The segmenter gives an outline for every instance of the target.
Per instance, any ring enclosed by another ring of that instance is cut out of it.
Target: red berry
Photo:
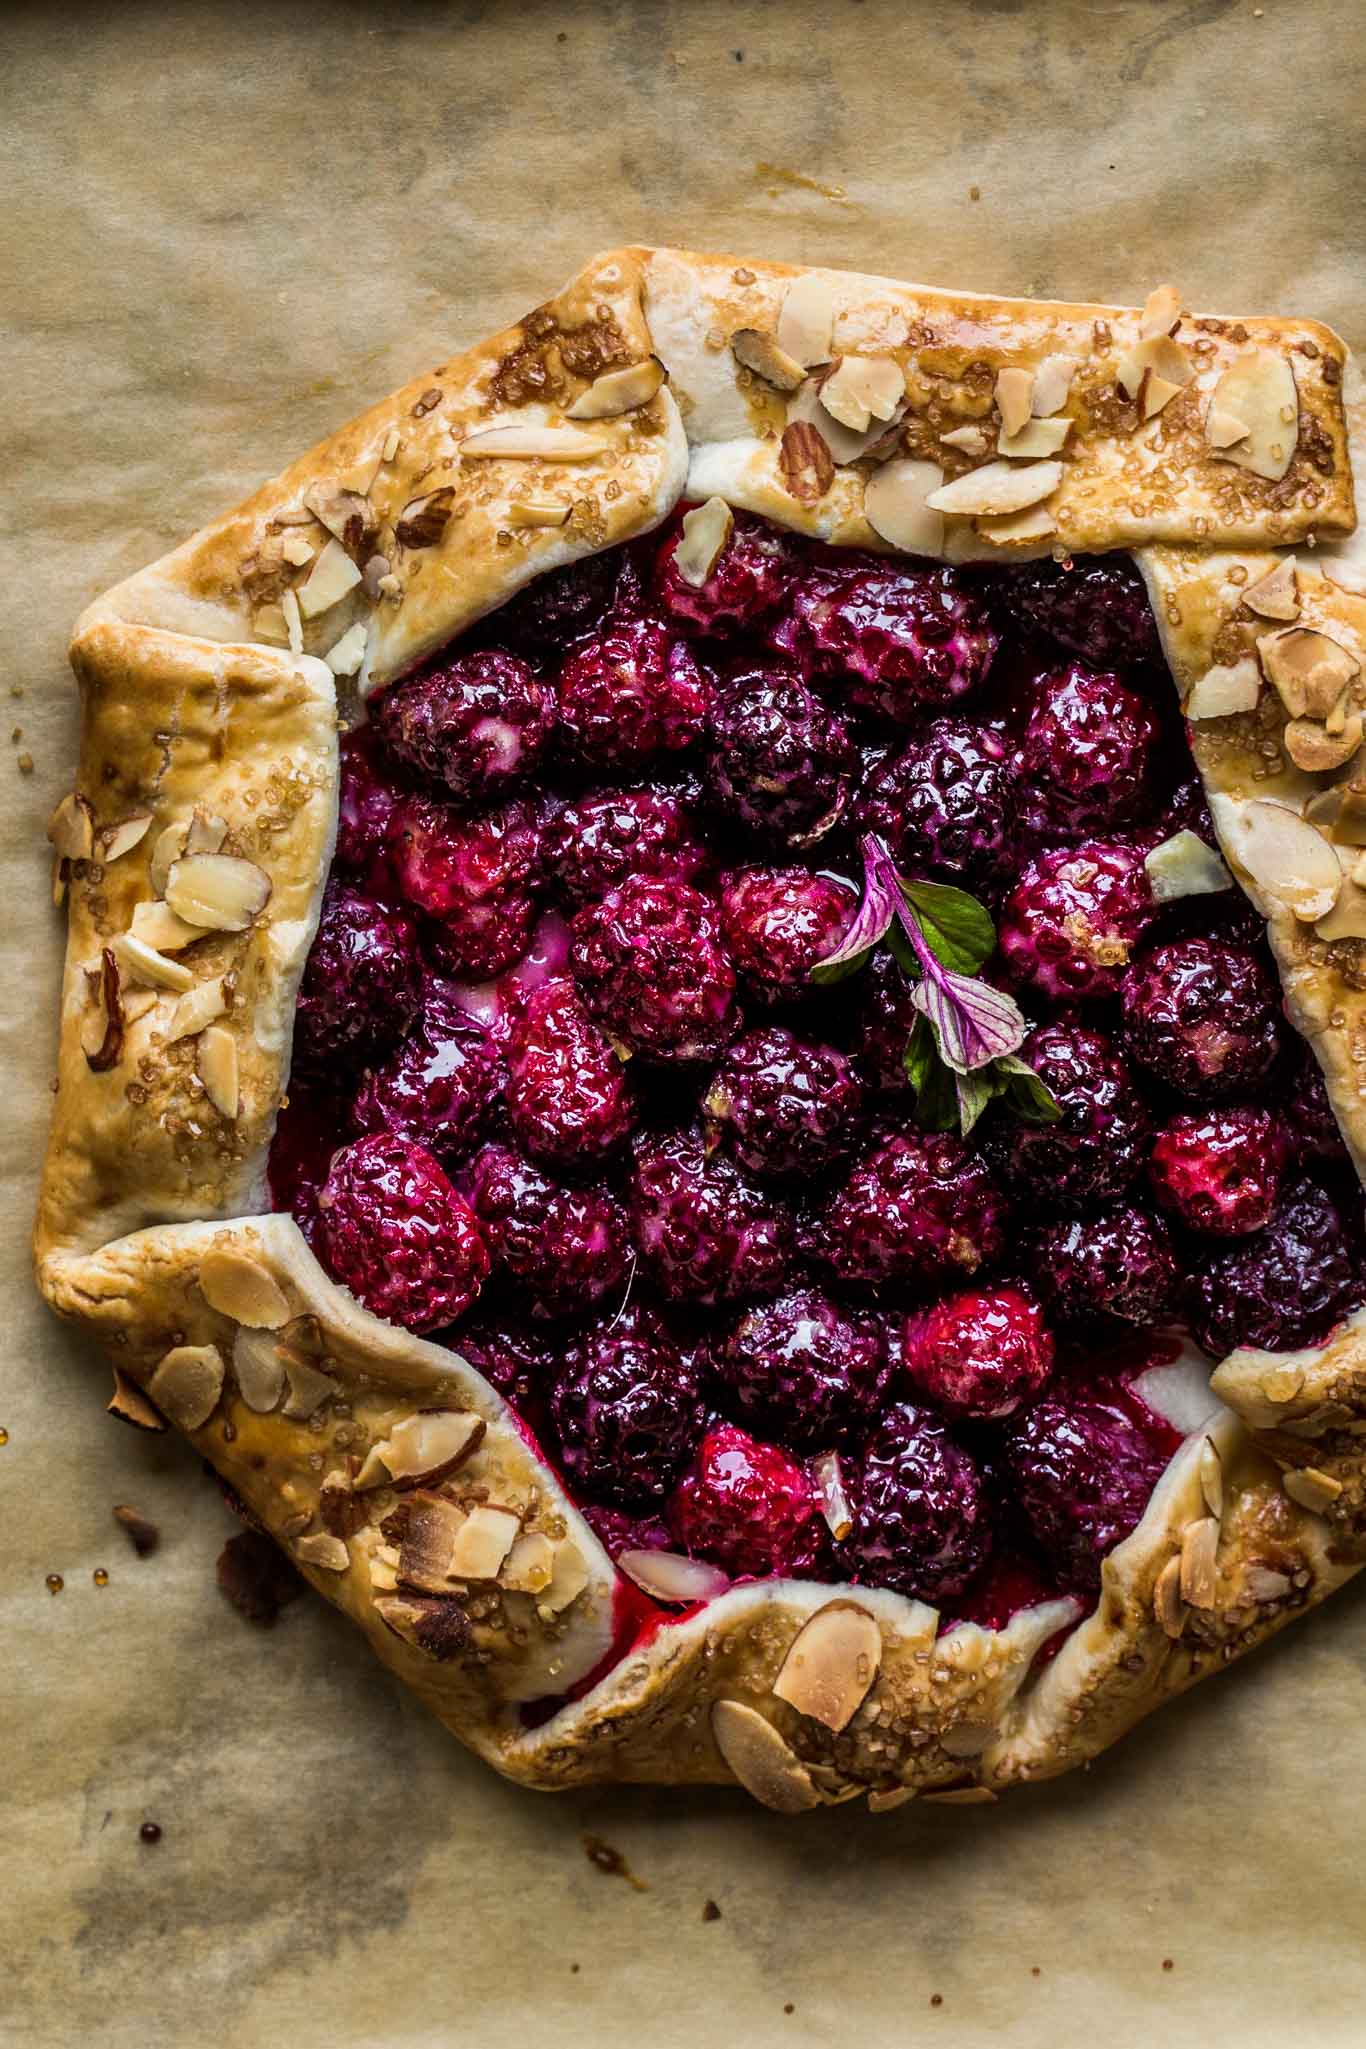
[[[371,712],[382,749],[400,768],[468,803],[486,803],[499,799],[528,778],[538,762],[550,730],[553,706],[547,691],[525,662],[503,652],[481,651],[438,662],[388,688]]]
[[[750,1182],[722,1154],[707,1158],[697,1136],[678,1131],[641,1138],[637,1143],[631,1183],[631,1210],[636,1243],[661,1293],[671,1300],[710,1303],[749,1299],[779,1292],[791,1261],[793,1221],[782,1198]]]
[[[734,1425],[722,1424],[707,1432],[693,1465],[667,1503],[666,1518],[674,1537],[688,1553],[713,1561],[733,1578],[802,1572],[819,1546],[816,1497],[806,1471],[777,1446],[759,1442]]]
[[[995,1117],[985,1143],[990,1157],[1016,1196],[1040,1196],[1069,1211],[1105,1202],[1124,1193],[1141,1169],[1151,1129],[1151,1119],[1130,1066],[1103,1032],[1064,1018],[1034,1030],[1019,1052],[1051,1092],[1063,1114],[1053,1123],[1030,1125],[1008,1114]]]
[[[1173,1117],[1156,1138],[1149,1163],[1149,1176],[1157,1201],[1189,1229],[1221,1237],[1239,1237],[1264,1228],[1274,1208],[1288,1148],[1280,1119],[1265,1107],[1241,1106],[1186,1113]]]
[[[637,1305],[621,1315],[594,1326],[566,1347],[552,1402],[564,1469],[570,1482],[600,1504],[627,1509],[646,1509],[665,1499],[702,1433],[703,1409],[691,1360],[673,1341],[658,1315]]]
[[[769,636],[775,644],[818,673],[842,677],[849,701],[900,725],[911,723],[927,708],[944,707],[983,681],[999,642],[983,604],[955,569],[910,569],[850,556],[833,568],[823,564],[807,575],[792,598],[789,614]]]
[[[610,1155],[628,1135],[633,1119],[625,1072],[605,1035],[589,1016],[572,982],[556,979],[526,995],[508,1041],[508,1115],[514,1133],[527,1152],[546,1163],[587,1171]]]
[[[752,629],[768,618],[785,598],[797,570],[792,544],[781,532],[744,513],[735,514],[732,532],[703,585],[697,587],[680,576],[674,559],[681,533],[681,521],[662,546],[655,567],[655,595],[670,619],[686,630],[717,638]]]
[[[1001,1256],[1009,1207],[980,1159],[956,1136],[907,1130],[881,1140],[856,1166],[823,1207],[807,1235],[805,1248],[830,1272],[846,1281],[869,1286],[891,1283],[933,1287],[971,1274]]]
[[[419,1332],[456,1321],[475,1299],[489,1270],[488,1252],[471,1211],[430,1153],[406,1140],[386,1133],[363,1138],[335,1153],[319,1199],[319,1238],[321,1253],[333,1276],[377,1316]]]
[[[1007,586],[1008,602],[1037,628],[1094,669],[1126,668],[1161,657],[1160,645],[1144,585],[1132,562],[1122,556],[1080,557],[1064,566],[1049,562],[1034,563],[1015,573]]]
[[[890,1370],[881,1320],[869,1314],[844,1309],[816,1289],[803,1288],[748,1310],[731,1332],[712,1347],[712,1374],[726,1402],[767,1435],[813,1451],[833,1448],[853,1429],[866,1424],[880,1402]]]
[[[1150,701],[1109,672],[1096,672],[1074,664],[1040,676],[1034,684],[1017,760],[1023,799],[1023,826],[1032,843],[1040,846],[1106,834],[1142,813],[1149,799],[1161,729]]]
[[[810,970],[837,947],[857,910],[857,897],[848,884],[798,867],[754,868],[740,870],[723,885],[720,902],[721,930],[725,948],[753,993],[765,1002],[796,1000],[811,993]]]
[[[785,1029],[773,1027],[750,1031],[734,1041],[723,1057],[702,1101],[708,1147],[726,1143],[745,1170],[763,1176],[817,1171],[848,1154],[857,1138],[862,1092],[849,1060],[833,1047],[804,1041]]]
[[[590,1010],[614,1039],[642,1055],[665,1060],[701,1060],[715,1056],[740,1023],[734,1005],[735,972],[721,947],[715,912],[709,900],[689,886],[632,878],[577,915],[572,925],[572,968]]]
[[[406,912],[377,902],[335,879],[325,891],[318,930],[306,965],[296,1005],[294,1057],[298,1070],[320,1076],[332,1073],[339,1061],[375,1055],[401,1038],[419,1004],[420,974],[417,933]]]
[[[1011,980],[1059,1003],[1104,998],[1117,994],[1133,951],[1155,912],[1142,849],[1126,842],[1092,842],[1043,854],[1029,864],[1005,904],[999,927],[999,948]]]
[[[1086,1218],[1052,1220],[1036,1231],[1033,1244],[1033,1282],[1046,1308],[1058,1322],[1082,1329],[1104,1329],[1118,1323],[1149,1326],[1167,1319],[1176,1307],[1179,1275],[1169,1230],[1159,1217],[1133,1203],[1122,1202]]]
[[[688,644],[655,620],[618,618],[599,636],[570,657],[561,672],[558,687],[558,741],[566,758],[580,766],[631,774],[694,746],[702,737],[715,686],[711,673],[701,666]]]
[[[1193,1274],[1189,1303],[1190,1325],[1199,1345],[1217,1359],[1243,1344],[1278,1352],[1322,1343],[1346,1314],[1366,1300],[1358,1250],[1349,1237],[1341,1211],[1325,1190],[1306,1179],[1286,1190],[1266,1229],[1208,1254]]]
[[[800,679],[776,667],[745,671],[726,685],[714,703],[709,721],[707,771],[710,795],[720,811],[775,846],[802,848],[819,842],[843,817],[852,789],[858,760],[846,726]]]
[[[1014,1494],[1035,1539],[1068,1584],[1087,1591],[1099,1587],[1101,1559],[1137,1526],[1169,1458],[1165,1445],[1143,1431],[1123,1407],[1104,1398],[1069,1395],[1035,1402],[1014,1424],[1005,1442],[1005,1461]]]
[[[962,1294],[941,1301],[908,1318],[904,1340],[904,1372],[915,1391],[952,1417],[996,1421],[1010,1415],[1039,1392],[1053,1368],[1053,1340],[1037,1304],[1016,1287],[1001,1286]]]
[[[534,807],[519,799],[477,816],[425,798],[411,797],[396,809],[393,830],[394,864],[402,895],[437,923],[432,943],[445,973],[454,978],[480,978],[496,974],[526,950],[535,913],[528,890],[538,859],[540,826]]]
[[[390,842],[394,812],[403,793],[386,777],[372,724],[354,727],[342,740],[340,751],[339,811],[335,859],[337,866],[350,872],[372,894],[385,895],[393,890]]]
[[[501,1099],[506,1079],[504,1064],[489,1033],[461,1007],[441,984],[429,984],[424,994],[421,1015],[407,1038],[387,1060],[366,1074],[352,1109],[353,1125],[360,1132],[388,1131],[422,1146],[447,1163],[459,1158],[479,1139]]]
[[[623,1291],[630,1258],[630,1238],[626,1212],[616,1197],[603,1188],[561,1186],[509,1147],[488,1144],[476,1157],[464,1178],[470,1202],[498,1271],[513,1283],[517,1297],[534,1317],[577,1314]]]
[[[936,718],[913,735],[903,751],[891,755],[868,776],[856,810],[862,831],[876,833],[888,843],[899,866],[909,873],[994,879],[1015,855],[1018,801],[1017,774],[1001,738],[984,726],[965,719]]]
[[[1122,993],[1126,1047],[1134,1059],[1180,1093],[1197,1100],[1215,1100],[1251,1090],[1267,1078],[1282,1048],[1280,991],[1269,968],[1252,948],[1205,934],[1157,946],[1135,961],[1124,978]]]
[[[659,784],[636,790],[591,792],[564,805],[546,826],[544,842],[545,871],[567,903],[575,907],[597,901],[633,876],[671,883],[692,881],[709,863],[708,851],[696,835],[687,799],[682,791]]]

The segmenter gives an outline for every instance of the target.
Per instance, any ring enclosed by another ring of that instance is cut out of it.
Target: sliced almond
[[[938,438],[943,445],[977,457],[986,456],[990,446],[989,438],[981,426],[970,423],[942,433]]]
[[[787,289],[778,317],[776,332],[777,343],[787,355],[809,368],[830,361],[834,320],[834,288],[828,279],[810,273],[794,279]]]
[[[507,509],[507,523],[514,528],[527,529],[559,527],[568,523],[572,508],[569,503],[544,500],[519,499],[511,501]]]
[[[159,897],[163,894],[170,867],[184,854],[188,829],[188,821],[178,821],[165,827],[155,842],[149,863],[149,882],[154,893]]]
[[[1222,1518],[1224,1501],[1224,1480],[1222,1459],[1212,1439],[1206,1436],[1201,1446],[1199,1467],[1202,1496],[1211,1516],[1217,1519]]]
[[[1166,902],[1188,897],[1222,892],[1234,886],[1233,879],[1220,855],[1193,832],[1182,829],[1150,851],[1144,861],[1154,901]]]
[[[363,664],[368,642],[368,628],[365,621],[359,619],[337,640],[323,657],[334,676],[349,677],[355,675]]]
[[[113,863],[137,847],[146,835],[153,821],[153,813],[144,812],[134,814],[101,830],[99,837],[99,858],[105,866]]]
[[[1183,1634],[1187,1618],[1187,1606],[1181,1595],[1181,1555],[1173,1554],[1165,1563],[1155,1581],[1153,1603],[1155,1618],[1165,1634],[1174,1641]]]
[[[1317,1515],[1324,1515],[1344,1492],[1343,1484],[1333,1476],[1317,1468],[1306,1467],[1285,1472],[1282,1477],[1282,1487],[1287,1496],[1298,1505]]]
[[[1274,567],[1242,592],[1242,603],[1260,617],[1277,622],[1291,622],[1299,616],[1300,605],[1294,557],[1283,557]]]
[[[943,471],[938,464],[910,458],[898,458],[887,462],[866,479],[864,495],[864,514],[870,526],[883,539],[906,553],[935,557],[941,554],[944,542],[944,519],[942,513],[932,509],[928,500],[943,484]]]
[[[1006,546],[1043,540],[1056,531],[1056,521],[1046,505],[1038,505],[1013,514],[996,516],[979,516],[973,523],[976,532],[997,546]]]
[[[282,542],[282,552],[284,560],[292,567],[304,567],[312,563],[317,551],[314,543],[301,533],[292,532],[285,535]],[[280,623],[283,628],[283,614],[280,613]]]
[[[931,1803],[958,1806],[996,1804],[998,1795],[990,1788],[982,1785],[973,1785],[947,1788],[923,1794],[924,1801]]]
[[[1311,719],[1297,719],[1287,722],[1282,737],[1284,746],[1292,761],[1307,773],[1321,773],[1338,769],[1354,756],[1362,741],[1363,718],[1361,713],[1354,713],[1335,734],[1324,724]]]
[[[1145,421],[1158,415],[1175,398],[1179,395],[1184,386],[1170,381],[1151,370],[1143,387],[1142,412]]]
[[[834,463],[828,443],[815,427],[801,422],[790,422],[784,430],[780,443],[779,468],[788,492],[801,503],[815,503],[827,493],[834,479]]]
[[[417,1411],[395,1423],[387,1437],[372,1447],[355,1480],[359,1489],[391,1484],[400,1490],[436,1485],[456,1470],[476,1451],[486,1432],[484,1419],[472,1411],[432,1408]]]
[[[867,429],[871,420],[890,421],[905,396],[905,381],[903,373],[895,358],[845,355],[821,385],[820,402],[830,416],[848,429],[860,433]]]
[[[711,1728],[718,1750],[739,1784],[764,1806],[780,1813],[799,1813],[819,1805],[819,1795],[806,1768],[769,1720],[746,1703],[720,1698],[711,1710]]]
[[[553,1573],[554,1548],[549,1538],[542,1532],[530,1532],[518,1537],[509,1551],[499,1574],[500,1583],[509,1590],[538,1595],[549,1586]]]
[[[1030,409],[1036,417],[1050,417],[1057,413],[1066,402],[1077,366],[1076,359],[1060,354],[1053,354],[1044,358],[1036,368]]]
[[[1005,437],[1018,435],[1031,417],[1034,382],[1033,371],[1020,367],[1008,367],[1001,370],[996,377],[994,391],[995,402],[1000,416]]]
[[[997,1739],[999,1732],[995,1725],[980,1722],[964,1721],[947,1728],[938,1737],[939,1747],[955,1759],[968,1759],[978,1757]]]
[[[281,593],[280,608],[285,624],[288,648],[294,655],[301,655],[304,650],[302,612],[298,595],[294,589],[288,587]]]
[[[811,1468],[823,1516],[835,1540],[840,1543],[848,1536],[853,1525],[853,1514],[844,1483],[842,1463],[839,1453],[832,1450],[813,1459]]]
[[[1142,339],[1122,355],[1118,363],[1116,380],[1124,395],[1135,400],[1139,397],[1145,378],[1151,373],[1179,390],[1190,383],[1195,374],[1194,362],[1184,349],[1164,333]]]
[[[165,1034],[166,1044],[200,1033],[228,1010],[223,976],[219,976],[197,984],[179,999],[171,1011]]]
[[[279,1329],[292,1319],[289,1303],[277,1280],[259,1260],[239,1246],[228,1244],[212,1246],[201,1258],[199,1272],[200,1291],[211,1308],[239,1323],[254,1329]]]
[[[1231,664],[1213,664],[1191,689],[1184,707],[1186,717],[1194,721],[1232,716],[1253,710],[1261,696],[1262,678],[1257,664],[1249,655]]]
[[[867,1796],[868,1813],[875,1815],[893,1811],[915,1799],[915,1788],[904,1785],[894,1785],[888,1787],[870,1789]]]
[[[877,1677],[882,1655],[881,1633],[875,1618],[857,1603],[833,1600],[813,1614],[792,1641],[773,1686],[774,1695],[837,1733],[846,1727],[863,1702]]]
[[[338,485],[318,484],[310,487],[304,494],[304,505],[354,561],[361,561],[371,552],[379,529],[379,522],[374,509],[368,501],[368,485],[364,493]],[[310,609],[301,592],[301,604],[307,617]]]
[[[616,1561],[621,1571],[652,1598],[665,1604],[688,1604],[707,1601],[726,1591],[730,1584],[728,1576],[718,1568],[703,1561],[667,1551],[640,1548],[622,1551]]]
[[[1217,1582],[1216,1564],[1220,1525],[1217,1517],[1207,1516],[1190,1523],[1184,1532],[1180,1557],[1180,1590],[1182,1598],[1192,1607],[1208,1610],[1215,1606]]]
[[[1285,1597],[1292,1591],[1292,1582],[1288,1574],[1253,1563],[1248,1567],[1244,1576],[1244,1584],[1251,1599],[1259,1605],[1269,1603]]]
[[[95,835],[93,810],[87,800],[74,790],[62,798],[48,820],[46,835],[59,857],[68,860],[88,860],[93,856]]]
[[[246,1405],[256,1413],[269,1413],[279,1405],[285,1386],[284,1363],[280,1348],[274,1336],[264,1331],[241,1327],[234,1338],[232,1363],[239,1390]]]
[[[835,464],[848,464],[866,457],[890,440],[895,441],[895,428],[905,408],[899,405],[891,423],[873,422],[861,433],[850,430],[833,417],[821,402],[821,379],[810,376],[788,400],[787,423],[815,427]],[[888,446],[886,453],[895,452],[892,446]]]
[[[287,1348],[282,1352],[282,1363],[289,1391],[281,1412],[286,1416],[300,1420],[307,1420],[338,1392],[338,1384],[335,1378]]]
[[[577,1545],[565,1540],[556,1546],[554,1567],[550,1583],[538,1600],[538,1612],[548,1616],[557,1615],[573,1604],[588,1586],[590,1577],[587,1562]]]
[[[680,539],[674,554],[674,565],[681,579],[695,589],[705,585],[729,539],[733,528],[733,515],[729,504],[722,498],[714,496],[684,515]]]
[[[340,541],[332,537],[318,555],[308,578],[295,594],[303,619],[314,618],[331,609],[361,581],[361,571]]]
[[[1031,418],[1017,431],[1002,434],[998,439],[997,449],[999,456],[1013,460],[1049,458],[1061,452],[1074,424],[1068,416],[1047,418]]]
[[[456,1535],[452,1552],[450,1574],[455,1578],[470,1580],[491,1580],[496,1578],[520,1529],[520,1517],[508,1510],[481,1504],[472,1508]]]
[[[184,853],[189,855],[216,854],[220,852],[227,835],[227,823],[222,817],[201,807],[196,807],[185,830]]]
[[[468,1649],[472,1634],[469,1618],[459,1601],[451,1597],[437,1598],[400,1594],[382,1596],[375,1601],[376,1612],[389,1629],[402,1640],[439,1663],[446,1663]]]
[[[1206,415],[1205,426],[1205,438],[1210,447],[1218,451],[1223,451],[1247,440],[1250,432],[1248,423],[1222,407],[1211,405]]]
[[[94,985],[91,1007],[81,1024],[80,1043],[89,1068],[94,1073],[110,1072],[117,1064],[123,1053],[125,1022],[119,965],[113,950],[107,947],[102,950],[98,968],[93,977]]]
[[[1179,322],[1182,311],[1181,296],[1174,286],[1165,283],[1151,292],[1145,302],[1140,319],[1140,336],[1145,339],[1170,334]]]
[[[392,462],[398,452],[401,445],[401,435],[398,426],[391,426],[387,431],[381,450],[381,461],[386,464]]]
[[[160,1000],[159,992],[148,989],[121,989],[121,1004],[124,1024],[129,1027],[156,1008]]]
[[[164,896],[171,909],[188,923],[207,930],[236,932],[248,929],[264,909],[273,889],[269,875],[255,863],[244,858],[220,854],[187,854],[171,865]]]
[[[597,438],[573,427],[557,427],[530,422],[514,421],[482,428],[465,437],[458,445],[458,454],[467,459],[499,459],[542,460],[565,463],[581,463],[600,457],[604,452],[604,444]]]
[[[1269,800],[1253,800],[1220,807],[1228,825],[1222,836],[1229,852],[1247,871],[1264,895],[1283,905],[1302,921],[1311,922],[1326,916],[1336,902],[1343,881],[1340,861],[1333,847],[1316,828],[1287,807]]]
[[[162,900],[146,900],[134,905],[129,930],[133,937],[158,952],[173,953],[182,950],[204,936],[203,930],[181,920]]]
[[[114,1391],[107,1405],[107,1413],[137,1429],[152,1433],[163,1433],[167,1428],[167,1422],[145,1393],[117,1364],[113,1369]]]
[[[1048,461],[1016,467],[1005,461],[993,461],[969,472],[933,492],[926,502],[935,510],[954,515],[1003,514],[1020,511],[1049,497],[1062,480],[1062,464]]]
[[[806,366],[783,349],[774,336],[756,328],[741,328],[731,336],[730,347],[737,361],[765,381],[783,391],[793,391],[804,381]]]
[[[395,539],[400,546],[410,550],[423,550],[437,545],[443,538],[454,511],[455,493],[453,486],[442,486],[433,491],[407,502],[395,524]],[[387,588],[382,576],[376,583],[377,595],[384,595]]]
[[[225,1027],[213,1025],[201,1032],[195,1065],[209,1102],[230,1123],[238,1117],[240,1101],[237,1040]]]
[[[1366,890],[1354,881],[1349,881],[1344,884],[1332,909],[1317,920],[1314,928],[1317,936],[1328,942],[1350,939],[1366,939]]]
[[[295,1541],[294,1553],[301,1563],[325,1570],[338,1573],[346,1571],[350,1561],[348,1547],[341,1537],[326,1531],[306,1533]]]
[[[412,1496],[404,1512],[400,1550],[399,1578],[405,1586],[420,1592],[447,1593],[453,1573],[454,1545],[465,1520],[465,1511],[457,1504],[437,1495],[421,1493]]]
[[[652,355],[640,362],[604,373],[594,380],[567,410],[566,417],[577,420],[615,417],[637,409],[654,398],[666,379],[665,367],[658,357]]]
[[[1279,481],[1291,466],[1298,440],[1298,395],[1293,371],[1287,358],[1268,349],[1256,349],[1238,358],[1224,374],[1213,392],[1210,409],[1247,424],[1247,434],[1219,451],[1221,458],[1270,481]]]
[[[148,1384],[148,1394],[158,1409],[176,1426],[188,1431],[201,1427],[214,1411],[221,1396],[224,1379],[224,1361],[216,1345],[177,1345],[161,1359]]]
[[[1360,672],[1360,663],[1349,650],[1327,635],[1316,630],[1294,626],[1282,632],[1261,636],[1256,644],[1264,672],[1275,687],[1290,717],[1325,718]]]
[[[182,993],[193,987],[195,978],[191,969],[180,962],[170,959],[128,932],[117,936],[112,945],[120,966],[129,980],[153,987]]]

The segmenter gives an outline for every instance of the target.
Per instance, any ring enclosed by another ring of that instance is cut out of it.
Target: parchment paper
[[[267,1635],[229,1613],[212,1582],[228,1519],[190,1452],[106,1421],[107,1370],[46,1317],[30,1291],[25,1240],[48,1103],[60,933],[47,899],[42,821],[69,779],[75,734],[63,639],[80,604],[233,500],[364,402],[532,304],[596,247],[636,237],[832,263],[962,286],[1132,301],[1170,277],[1197,307],[1312,311],[1366,342],[1359,236],[1363,20],[1352,0],[1125,0],[1052,6],[1005,0],[665,4],[304,6],[8,7],[0,24],[4,453],[0,691],[15,690],[0,768],[3,830],[3,1298],[10,1320],[0,1373],[0,1800],[0,2036],[6,2044],[332,2049],[379,2045],[887,2044],[1345,2044],[1362,2040],[1366,1597],[1354,1590],[1078,1776],[982,1810],[833,1811],[794,1825],[763,1816],[740,1796],[622,1792],[556,1801],[510,1789],[462,1754],[320,1602],[298,1602]],[[109,1516],[114,1501],[134,1502],[162,1525],[160,1553],[139,1563]],[[585,1829],[620,1849],[649,1891],[601,1874],[583,1854]]]

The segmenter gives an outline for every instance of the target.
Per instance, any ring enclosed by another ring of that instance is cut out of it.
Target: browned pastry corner
[[[288,1079],[294,1007],[337,831],[338,717],[547,571],[651,530],[681,499],[718,500],[836,544],[965,561],[1133,549],[1145,574],[1228,863],[1266,920],[1294,1021],[1314,1046],[1353,1156],[1366,1167],[1366,761],[1361,745],[1366,608],[1355,527],[1343,343],[1313,321],[1194,316],[1164,287],[1141,310],[956,295],[859,275],[631,247],[607,253],[515,327],[444,363],[321,443],[239,507],[90,606],[71,644],[84,716],[76,786],[52,819],[56,895],[69,909],[57,1099],[36,1230],[38,1283],[54,1308],[100,1338],[116,1365],[120,1414],[183,1429],[301,1569],[465,1743],[510,1777],[547,1789],[598,1780],[738,1782],[786,1813],[865,1795],[877,1811],[920,1796],[967,1803],[1091,1758],[1151,1709],[1262,1640],[1356,1571],[1366,1533],[1366,1311],[1305,1353],[1231,1355],[1137,1528],[1105,1561],[1100,1599],[1048,1662],[1037,1654],[1079,1611],[1063,1599],[937,1638],[935,1610],[891,1592],[778,1580],[734,1587],[684,1620],[632,1637],[616,1568],[500,1395],[455,1353],[378,1320],[326,1277],[290,1216],[268,1213],[265,1159]]]

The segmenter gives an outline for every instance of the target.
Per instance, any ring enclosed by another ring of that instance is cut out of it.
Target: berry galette
[[[736,1780],[771,1808],[978,1798],[1088,1759],[1144,1714],[1326,1596],[1366,1557],[1366,751],[1366,608],[1354,530],[1344,347],[1311,321],[1196,317],[1164,286],[1140,310],[1005,301],[660,249],[605,255],[527,319],[382,403],[81,618],[72,651],[85,707],[78,779],[50,826],[70,922],[57,1101],[36,1240],[42,1290],[113,1353],[117,1415],[186,1432],[239,1502],[467,1744],[525,1784]]]

